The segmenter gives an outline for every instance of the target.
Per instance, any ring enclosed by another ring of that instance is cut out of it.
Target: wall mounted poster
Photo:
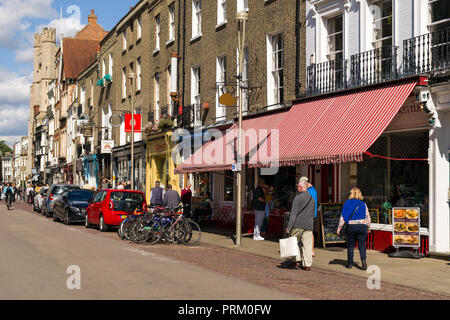
[[[393,246],[397,248],[401,247],[420,248],[420,208],[393,208]]]
[[[345,240],[338,235],[337,234],[337,229],[339,225],[340,217],[342,212],[343,204],[339,203],[329,203],[325,204],[321,204],[321,215],[322,233],[323,245],[331,243],[345,243]]]

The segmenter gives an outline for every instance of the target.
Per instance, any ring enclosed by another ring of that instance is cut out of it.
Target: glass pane
[[[450,1],[446,0],[439,0],[434,2],[430,3],[431,18],[431,22],[435,22],[446,19],[450,18]]]
[[[234,173],[230,171],[227,171],[224,176],[224,201],[234,201]]]

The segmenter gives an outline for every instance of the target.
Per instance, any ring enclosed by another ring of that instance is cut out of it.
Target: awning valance
[[[346,162],[359,162],[363,160],[363,155],[380,136],[394,118],[418,82],[412,81],[400,82],[348,92],[307,101],[294,105],[288,114],[278,126],[279,136],[272,135],[249,161],[249,167],[263,167],[272,166],[276,167],[315,164],[328,164]]]

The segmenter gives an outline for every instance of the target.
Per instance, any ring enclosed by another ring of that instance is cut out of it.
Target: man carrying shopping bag
[[[286,232],[288,233],[290,237],[296,237],[299,244],[301,244],[301,257],[299,256],[288,259],[279,266],[282,268],[295,268],[300,265],[299,262],[302,261],[303,270],[310,271],[313,262],[312,251],[313,247],[312,240],[313,227],[314,223],[315,203],[314,199],[307,190],[309,184],[305,181],[300,181],[297,186],[299,193],[295,198],[293,202],[289,221]]]

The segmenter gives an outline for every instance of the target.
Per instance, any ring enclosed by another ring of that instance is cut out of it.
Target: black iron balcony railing
[[[192,128],[195,126],[200,126],[202,125],[201,112],[201,105],[199,104],[192,104],[194,105],[184,106],[183,105],[182,126],[185,128]]]
[[[356,87],[374,84],[391,80],[398,78],[397,63],[397,55],[398,47],[392,46],[386,46],[356,54],[351,56],[349,87]]]
[[[403,46],[403,55],[404,73],[408,75],[421,74],[444,71],[449,69],[450,65],[450,28],[441,30],[415,37],[404,41]]]
[[[312,95],[325,93],[337,91],[345,89],[347,84],[347,60],[341,59],[311,65],[307,67],[307,95]]]

